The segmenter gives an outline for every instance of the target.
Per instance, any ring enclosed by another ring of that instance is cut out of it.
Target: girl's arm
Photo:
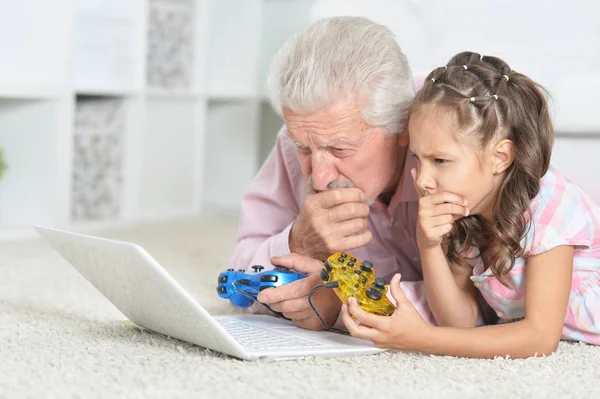
[[[570,246],[560,246],[542,254],[530,257],[526,267],[525,319],[517,322],[484,327],[463,329],[448,327],[431,327],[426,338],[421,340],[422,347],[417,349],[427,353],[466,357],[487,358],[509,356],[515,358],[522,358],[536,355],[548,355],[556,350],[561,336],[571,287],[574,249]]]
[[[473,270],[469,267],[459,266],[448,262],[442,247],[438,246],[421,252],[421,258],[426,298],[432,313],[440,326],[457,327],[474,327],[477,321],[478,309],[475,293],[475,288],[470,278]]]

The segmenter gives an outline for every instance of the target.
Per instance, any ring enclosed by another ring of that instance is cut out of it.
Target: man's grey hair
[[[267,91],[273,108],[281,114],[283,108],[288,108],[295,112],[303,114],[316,112],[340,101],[356,101],[362,111],[362,118],[367,124],[385,128],[389,135],[405,131],[409,106],[414,96],[413,79],[407,59],[401,50],[393,34],[389,29],[366,18],[345,16],[322,19],[309,26],[306,30],[291,37],[273,57],[267,79]]]

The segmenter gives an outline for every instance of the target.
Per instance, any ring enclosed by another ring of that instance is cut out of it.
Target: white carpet
[[[487,398],[600,398],[600,348],[579,344],[561,343],[558,353],[550,357],[524,360],[473,360],[402,353],[388,353],[365,357],[322,359],[317,358],[271,363],[254,363],[235,360],[189,344],[152,333],[141,333],[118,322],[124,317],[40,238],[20,242],[0,243],[0,398],[133,397],[153,398],[206,397],[300,397]],[[103,236],[134,241],[142,245],[154,256],[211,312],[220,313],[236,312],[227,302],[217,297],[215,290],[217,274],[224,269],[234,241],[237,224],[233,220],[214,221],[184,220],[104,232]]]

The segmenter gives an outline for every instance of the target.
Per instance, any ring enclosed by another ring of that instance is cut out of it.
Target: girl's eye
[[[436,158],[434,159],[435,163],[440,164],[444,164],[448,162],[447,160],[438,158]]]

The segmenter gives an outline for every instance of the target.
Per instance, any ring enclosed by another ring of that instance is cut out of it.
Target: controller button
[[[250,285],[251,284],[250,279],[244,278],[245,279],[240,279],[235,281],[236,284],[246,285]]]
[[[340,263],[344,263],[344,258],[340,257],[339,259],[338,257],[338,262]]]
[[[243,273],[247,272],[243,269],[239,269],[238,272]]]
[[[346,270],[346,267],[344,266],[342,266],[341,270]]]
[[[367,277],[363,278],[362,282],[364,285],[367,281],[367,278],[365,278]]]
[[[359,288],[360,285],[357,283],[356,285],[355,283],[355,288]]]
[[[355,274],[360,275],[361,273],[361,271],[357,269],[358,270],[354,270]]]
[[[321,280],[326,281],[328,281],[330,276],[329,277],[329,273],[324,269],[322,269],[320,275]]]
[[[218,279],[218,283],[226,283],[228,280],[228,276],[219,276]]]
[[[225,294],[227,291],[226,287],[222,286],[218,286],[217,288],[217,292],[220,293],[221,293]]]
[[[385,287],[385,282],[383,278],[379,277],[375,279],[375,283],[374,284],[376,288],[380,289],[384,289]]]
[[[355,263],[351,261],[346,264],[350,267],[352,267],[356,264]]]
[[[253,265],[252,268],[254,271],[255,272],[257,273],[263,270],[264,268],[263,266],[259,265]]]
[[[378,290],[371,287],[367,289],[366,292],[367,297],[375,301],[377,301],[381,299],[382,297],[382,293]]]
[[[325,261],[324,264],[324,266],[327,271],[331,271],[332,269],[331,265],[327,262],[329,261]]]
[[[233,268],[229,268],[229,269],[226,270],[228,271],[234,271],[234,269]]]
[[[345,253],[341,253],[340,257],[342,258],[346,258],[347,256],[347,254]]]
[[[274,283],[278,281],[278,276],[276,275],[262,275],[260,279],[261,282],[270,282]]]
[[[274,270],[283,272],[287,272],[290,270],[286,268],[281,266],[276,266]]]
[[[261,286],[260,288],[259,286],[259,291],[261,291],[268,288],[273,288],[271,287],[265,286]]]
[[[356,262],[356,258],[353,257],[349,260],[352,262]]]

